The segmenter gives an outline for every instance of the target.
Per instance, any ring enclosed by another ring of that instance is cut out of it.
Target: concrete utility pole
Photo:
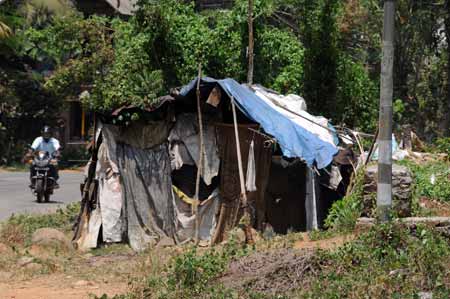
[[[378,171],[377,206],[378,217],[381,222],[389,221],[390,213],[392,205],[392,134],[393,112],[392,108],[393,88],[393,73],[394,51],[395,11],[395,0],[385,0],[384,5],[383,42],[381,72],[380,97],[379,128],[379,133],[378,142],[379,148]]]
[[[248,66],[247,83],[251,85],[253,82],[254,60],[254,44],[253,23],[253,0],[249,0],[248,3],[248,28],[249,34],[248,39],[249,37],[248,54]]]

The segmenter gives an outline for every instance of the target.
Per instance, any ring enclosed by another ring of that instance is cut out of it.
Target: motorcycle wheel
[[[35,187],[36,197],[38,203],[41,203],[44,196],[43,188],[44,188],[43,184],[43,180],[37,180],[36,183]]]
[[[46,193],[45,196],[44,200],[47,204],[50,200],[50,196],[51,194],[50,193]]]
[[[36,199],[38,203],[41,203],[42,201],[43,196],[42,193],[37,193],[36,195]]]

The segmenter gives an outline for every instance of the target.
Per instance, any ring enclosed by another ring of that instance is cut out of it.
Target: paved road
[[[54,194],[51,198],[51,202],[38,204],[32,194],[28,186],[28,178],[29,174],[26,172],[0,172],[0,221],[7,219],[11,214],[28,213],[41,213],[50,212],[69,203],[81,200],[80,197],[79,185],[82,179],[82,173],[76,172],[70,172],[60,171],[60,180],[59,178],[60,189],[56,190]]]

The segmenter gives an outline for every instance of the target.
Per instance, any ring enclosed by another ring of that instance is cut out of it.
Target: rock
[[[23,267],[27,265],[28,264],[32,263],[34,260],[34,258],[32,257],[23,257],[19,259],[17,263],[19,265],[17,266]]]
[[[411,216],[412,210],[412,183],[413,181],[411,172],[407,167],[393,164],[392,175],[392,183],[393,205],[394,210],[398,215],[400,217],[407,217]],[[376,206],[377,178],[378,179],[378,165],[372,165],[367,167],[364,180],[364,184],[363,191],[364,189],[363,208],[363,216],[370,217],[374,217],[374,210]]]
[[[52,246],[61,246],[67,248],[65,249],[70,249],[74,248],[70,240],[61,232],[56,229],[50,228],[43,228],[35,231],[32,236],[32,243],[37,245]]]
[[[9,272],[0,271],[0,281],[7,281],[11,279],[14,275],[13,273]]]
[[[26,269],[34,272],[38,272],[42,270],[43,268],[43,266],[42,265],[37,263],[32,262],[25,265],[25,267]]]
[[[31,247],[27,249],[27,253],[32,256],[36,258],[44,259],[49,257],[49,256],[52,252],[45,248],[40,246],[41,245],[32,245]]]
[[[14,250],[9,246],[3,243],[0,243],[0,255],[5,256],[10,256],[14,254]]]
[[[89,281],[84,280],[80,280],[76,282],[73,285],[73,287],[79,287],[94,286],[94,283]]]
[[[431,292],[419,292],[418,294],[418,298],[423,299],[432,299],[433,297],[433,293]]]
[[[157,243],[156,247],[158,248],[167,247],[175,246],[175,243],[173,239],[168,237],[164,237]]]

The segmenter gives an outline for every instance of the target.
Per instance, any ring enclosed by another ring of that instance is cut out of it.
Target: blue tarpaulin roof
[[[248,86],[240,84],[233,79],[228,78],[220,80],[204,77],[200,82],[209,83],[218,83],[231,99],[232,96],[237,106],[247,117],[261,125],[265,132],[271,135],[276,139],[280,146],[284,156],[291,158],[298,157],[304,159],[309,166],[315,164],[320,169],[329,165],[332,161],[333,157],[338,151],[335,144],[325,141],[317,135],[310,131],[312,129],[298,124],[293,117],[289,117],[275,108],[252,91]],[[181,89],[180,95],[186,96],[191,91],[196,88],[197,79],[195,79]],[[316,125],[310,122],[310,126],[316,126]]]

